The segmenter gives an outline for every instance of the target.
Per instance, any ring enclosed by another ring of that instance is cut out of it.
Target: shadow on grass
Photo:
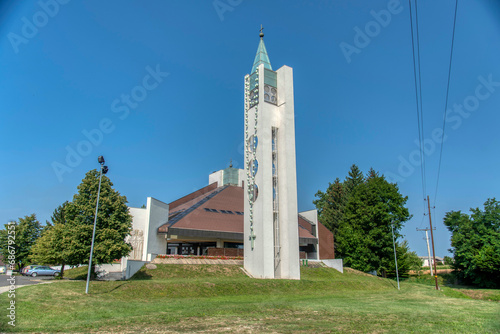
[[[397,281],[392,279],[387,279],[386,282],[388,282],[389,285],[396,289],[398,288],[397,285]]]
[[[76,276],[70,277],[64,277],[64,279],[73,280],[85,280],[86,282],[87,278],[87,274],[81,274]]]
[[[108,294],[113,292],[130,283],[127,281],[123,281],[122,283],[108,290],[106,289],[104,289],[100,291],[96,292],[92,292],[92,294],[99,295]]]
[[[140,270],[133,275],[130,279],[131,280],[150,280],[152,279],[152,275],[146,272],[144,268],[141,268]]]

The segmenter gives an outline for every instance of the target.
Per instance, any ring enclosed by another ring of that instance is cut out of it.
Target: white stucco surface
[[[262,278],[277,278],[300,279],[299,254],[299,242],[297,224],[297,196],[295,150],[294,112],[293,93],[293,75],[291,67],[283,66],[277,72],[278,105],[264,102],[264,64],[258,66],[259,76],[259,103],[248,111],[248,127],[253,134],[253,129],[257,128],[258,145],[256,151],[256,156],[258,163],[258,171],[254,178],[259,190],[257,199],[253,206],[253,226],[255,235],[254,246],[252,250],[250,238],[250,206],[248,202],[248,191],[245,191],[244,246],[244,267],[253,277]],[[280,262],[275,266],[274,246],[273,201],[273,174],[272,127],[278,128],[278,174],[279,220]],[[245,176],[248,172],[248,167],[245,163]],[[258,119],[255,124],[255,115],[257,111]]]

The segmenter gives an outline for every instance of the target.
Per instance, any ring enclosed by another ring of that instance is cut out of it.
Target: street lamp
[[[398,290],[400,290],[399,276],[398,271],[397,259],[396,252],[395,242],[394,231],[394,224],[392,221],[391,225],[392,231],[393,242],[394,252],[395,261],[396,271],[397,276]]]
[[[96,227],[98,209],[99,205],[99,200],[101,183],[102,175],[107,173],[108,171],[108,167],[104,165],[105,161],[103,157],[104,156],[99,156],[98,159],[98,163],[101,165],[100,172],[98,191],[96,208],[94,220],[92,239],[90,255],[88,272],[86,286],[86,294],[88,294],[90,277],[92,265],[92,260],[94,244]]]

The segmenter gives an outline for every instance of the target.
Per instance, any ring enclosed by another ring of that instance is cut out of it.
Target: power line
[[[415,15],[417,38],[417,56],[416,58],[415,45],[415,35],[413,26],[413,22],[412,7],[411,0],[409,0],[410,18],[410,23],[412,43],[413,68],[414,72],[414,78],[415,92],[417,116],[418,131],[421,172],[421,176],[422,190],[423,193],[422,198],[425,199],[426,189],[425,159],[423,149],[423,115],[421,105],[422,105],[421,82],[420,57],[420,54],[418,26],[417,0],[415,0]],[[417,57],[418,59],[418,77],[417,74]],[[424,213],[425,211],[425,202],[423,202],[424,206]]]
[[[447,84],[446,99],[443,119],[442,134],[443,139],[445,134],[446,117],[446,113],[448,108],[450,84],[451,80],[452,60],[454,46],[454,42],[456,23],[458,3],[458,0],[456,0],[454,17],[453,28],[451,47],[450,56],[448,76]],[[434,207],[436,202],[437,196],[441,166],[444,140],[441,140],[441,144],[439,161],[437,177],[435,194],[434,199]]]
[[[418,139],[420,158],[420,173],[422,185],[422,198],[423,210],[425,213],[425,196],[427,192],[426,185],[427,187],[427,179],[425,169],[425,162],[424,147],[423,143],[424,139],[424,119],[422,107],[422,75],[420,63],[420,36],[418,26],[418,13],[417,6],[418,8],[417,0],[415,0],[415,16],[416,36],[416,44],[415,42],[415,34],[413,28],[413,20],[411,0],[408,0],[410,11],[410,19],[411,41],[413,60],[413,72],[415,84],[415,99],[417,110]],[[415,43],[417,46],[417,50],[415,53]],[[417,66],[418,68],[418,77],[417,74]]]
[[[420,150],[422,158],[422,170],[424,182],[424,194],[426,194],[426,176],[425,159],[425,155],[423,150],[424,146],[424,123],[423,112],[422,89],[422,85],[421,66],[420,53],[419,32],[418,9],[417,0],[415,0],[415,12],[416,26],[416,30],[417,40],[416,38],[417,46],[418,73],[419,79],[419,89],[420,111],[420,121],[421,135]]]

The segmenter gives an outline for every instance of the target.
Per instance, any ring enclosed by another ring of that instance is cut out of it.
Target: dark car
[[[41,276],[52,276],[56,277],[60,275],[60,270],[49,268],[51,267],[45,266],[37,266],[33,268],[28,270],[25,275],[32,276],[32,277]]]

